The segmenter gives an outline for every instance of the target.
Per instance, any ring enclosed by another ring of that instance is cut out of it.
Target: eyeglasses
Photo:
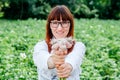
[[[50,23],[51,27],[56,28],[59,26],[60,23],[62,27],[65,28],[69,27],[70,25],[70,21],[61,21],[63,22],[59,21],[51,21]]]

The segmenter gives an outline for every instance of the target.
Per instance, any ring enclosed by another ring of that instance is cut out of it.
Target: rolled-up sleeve
[[[65,62],[70,63],[72,65],[73,69],[71,73],[71,74],[75,72],[74,71],[78,69],[82,63],[83,58],[86,50],[85,45],[81,42],[76,42],[76,44],[75,44],[73,49],[72,52],[70,52],[67,56],[65,60]]]
[[[43,69],[48,69],[47,61],[50,55],[48,51],[47,44],[46,45],[45,41],[41,41],[43,42],[39,42],[35,45],[33,54],[33,58],[34,64],[38,67],[36,68]]]

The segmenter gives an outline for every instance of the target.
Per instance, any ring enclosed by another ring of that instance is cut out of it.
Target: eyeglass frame
[[[66,21],[50,21],[50,26],[51,24],[51,23],[56,22],[57,22],[57,26],[55,27],[51,26],[51,27],[56,28],[58,28],[59,24],[60,24],[62,28],[66,28],[70,27],[69,23],[70,25],[70,21],[68,20]],[[67,22],[69,26],[63,27],[63,22]]]

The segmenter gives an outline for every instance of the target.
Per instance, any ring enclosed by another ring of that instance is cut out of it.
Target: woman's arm
[[[65,62],[71,64],[73,69],[72,70],[73,73],[75,69],[76,70],[79,66],[80,68],[80,66],[82,63],[82,62],[86,49],[84,44],[80,42],[76,42],[76,44],[75,44],[73,49],[72,52],[70,52],[67,56],[65,60]],[[72,73],[71,72],[71,74],[72,74]]]
[[[45,41],[43,41],[38,43],[37,43],[34,48],[33,57],[34,62],[36,66],[40,69],[51,69],[55,68],[55,65],[63,64],[64,62],[65,55],[60,56],[55,53],[59,53],[59,54],[62,52],[57,51],[56,50],[54,54],[50,54],[48,51],[48,49],[47,45]]]
[[[45,41],[41,41],[43,42],[39,42],[35,45],[33,55],[33,59],[36,66],[40,69],[48,69],[48,64],[47,63],[48,59],[50,56],[49,52],[48,51],[47,45]]]
[[[85,47],[83,43],[77,42],[74,47],[71,53],[70,53],[66,56],[65,63],[61,65],[60,66],[58,70],[57,71],[58,76],[62,78],[68,78],[69,76],[73,74],[74,76],[75,74],[77,78],[78,77],[80,70],[79,72],[80,68],[81,63],[82,65],[82,60],[84,56],[85,51]],[[72,79],[74,78],[69,78]]]

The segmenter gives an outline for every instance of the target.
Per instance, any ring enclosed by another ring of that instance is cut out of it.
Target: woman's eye
[[[67,22],[62,22],[62,24],[67,24]]]
[[[54,24],[58,24],[58,22],[51,22]]]

